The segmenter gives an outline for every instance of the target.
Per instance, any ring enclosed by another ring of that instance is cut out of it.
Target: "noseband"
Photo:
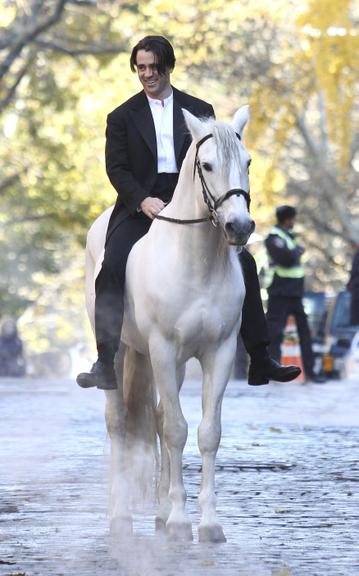
[[[199,141],[196,145],[196,153],[194,162],[193,179],[195,178],[196,168],[202,187],[202,192],[204,201],[207,206],[210,213],[210,216],[206,218],[185,220],[162,216],[159,214],[154,217],[157,219],[182,224],[189,224],[210,221],[217,227],[218,219],[217,210],[222,204],[232,196],[243,196],[246,200],[248,211],[250,207],[250,193],[240,188],[233,188],[217,199],[211,193],[203,175],[201,165],[198,156],[198,152],[201,145],[209,139],[213,137],[213,134],[208,134]],[[240,134],[236,133],[237,138],[241,140]]]

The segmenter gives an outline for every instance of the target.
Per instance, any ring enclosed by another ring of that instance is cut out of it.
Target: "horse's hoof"
[[[156,533],[165,533],[166,531],[166,521],[159,517],[156,517],[155,520],[155,529]]]
[[[166,528],[167,534],[169,539],[175,541],[192,541],[193,539],[192,528],[191,523],[181,522],[183,523],[173,523],[175,522],[168,523],[167,521]]]
[[[199,542],[205,542],[220,543],[227,542],[222,528],[219,524],[213,524],[215,525],[199,526],[198,531],[198,538]]]
[[[132,536],[133,532],[133,525],[132,518],[128,516],[122,517],[116,517],[111,519],[110,524],[110,532],[111,536],[119,537],[123,538]]]

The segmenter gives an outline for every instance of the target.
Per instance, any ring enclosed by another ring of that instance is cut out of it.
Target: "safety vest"
[[[281,278],[300,279],[304,277],[304,267],[300,264],[295,266],[289,267],[285,267],[274,264],[271,264],[267,275],[266,282],[266,286],[268,287],[272,284],[273,280],[275,274]],[[280,227],[274,226],[269,234],[278,235],[286,244],[287,248],[293,251],[298,244],[297,240],[284,232]]]

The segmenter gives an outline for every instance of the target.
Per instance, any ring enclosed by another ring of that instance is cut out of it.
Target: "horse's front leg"
[[[186,493],[184,488],[182,466],[183,450],[187,439],[188,427],[182,412],[179,400],[178,371],[176,367],[175,352],[172,345],[157,336],[156,339],[152,338],[150,342],[150,353],[154,377],[160,396],[163,409],[163,438],[168,452],[170,473],[170,478],[168,495],[170,502],[170,511],[166,525],[166,529],[170,538],[192,540],[192,531],[191,524],[185,512]],[[166,481],[166,470],[162,470],[163,478],[162,495],[165,499]],[[165,513],[165,508],[161,511]]]
[[[161,463],[160,478],[158,490],[159,504],[159,508],[156,517],[156,531],[162,531],[165,529],[171,509],[171,502],[169,497],[170,481],[170,463],[168,449],[164,437],[164,411],[162,401],[160,401],[157,410],[156,419],[157,417],[157,430],[160,441],[161,459]],[[178,367],[176,374],[178,391],[182,386],[185,374],[185,365]]]
[[[159,505],[155,521],[155,527],[157,532],[161,532],[165,530],[171,507],[169,496],[170,480],[170,465],[169,456],[163,432],[164,420],[164,412],[162,402],[161,400],[156,411],[157,431],[160,442],[160,475],[158,489],[158,495]]]
[[[110,529],[112,533],[121,535],[132,533],[132,520],[129,508],[129,494],[127,473],[124,469],[126,460],[125,455],[125,444],[127,411],[124,404],[123,391],[123,367],[124,349],[120,348],[117,376],[118,384],[118,389],[104,392],[106,396],[105,413],[106,426],[111,442],[111,469],[110,492]]]
[[[215,350],[209,350],[202,356],[201,361],[203,372],[203,384],[202,403],[203,415],[198,431],[198,443],[202,458],[202,479],[199,500],[201,511],[201,518],[198,530],[199,541],[226,542],[222,527],[217,521],[215,487],[215,460],[221,436],[221,409],[224,392],[230,376],[236,347],[236,338],[232,337]]]

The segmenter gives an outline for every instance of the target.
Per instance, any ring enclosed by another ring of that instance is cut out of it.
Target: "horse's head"
[[[248,106],[243,106],[235,114],[231,125],[211,119],[198,119],[188,111],[183,110],[187,125],[191,133],[196,149],[194,164],[194,177],[198,178],[203,194],[203,199],[206,204],[214,222],[218,222],[224,231],[228,244],[245,245],[249,237],[254,230],[255,224],[249,213],[250,198],[249,193],[249,178],[248,173],[250,162],[250,155],[242,143],[241,136],[249,117]]]

